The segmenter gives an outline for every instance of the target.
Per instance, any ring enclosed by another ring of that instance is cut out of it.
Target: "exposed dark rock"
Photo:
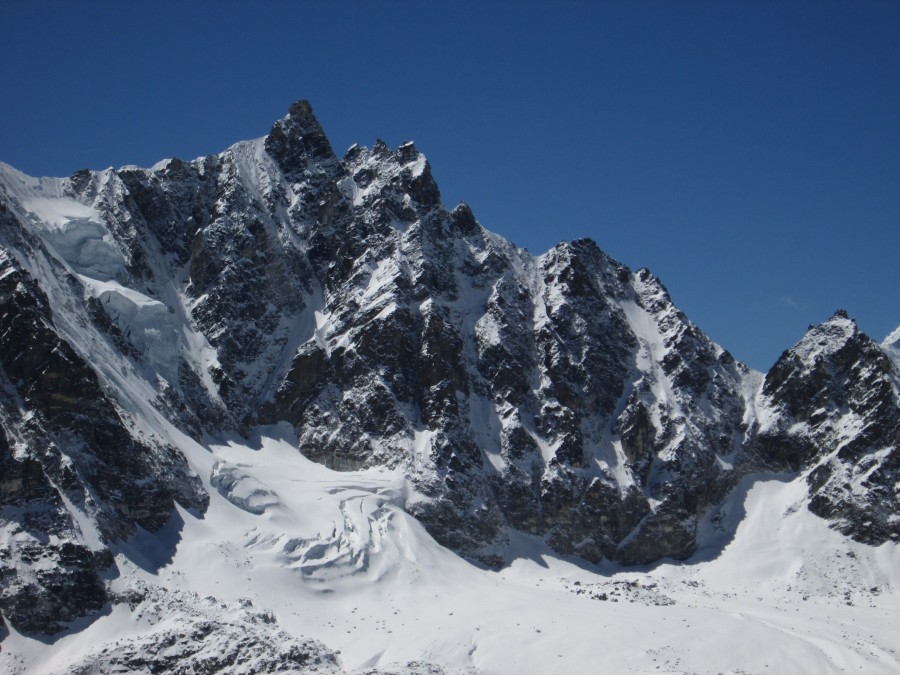
[[[265,149],[279,165],[288,180],[297,180],[317,162],[331,162],[336,159],[333,150],[318,121],[313,114],[311,105],[305,100],[301,100],[291,106],[287,117],[275,123],[265,140]]]
[[[335,654],[316,641],[297,639],[281,630],[270,613],[256,610],[249,600],[232,604],[220,603],[209,597],[202,599],[191,593],[145,587],[131,589],[117,598],[145,617],[153,617],[152,626],[139,636],[97,644],[79,661],[69,665],[68,672],[83,675],[100,672],[199,673],[243,672],[262,673],[285,672],[341,672]]]

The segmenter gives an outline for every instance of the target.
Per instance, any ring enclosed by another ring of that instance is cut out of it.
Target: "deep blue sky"
[[[587,236],[631,268],[648,267],[664,281],[677,304],[709,335],[753,367],[766,370],[808,327],[843,307],[878,341],[900,323],[900,2],[446,2],[53,2],[0,0],[0,159],[32,175],[67,175],[76,169],[151,163],[168,156],[190,158],[222,150],[237,140],[263,136],[294,100],[308,98],[339,154],[354,142],[369,146],[378,136],[393,146],[410,138],[428,156],[448,207],[466,200],[482,224],[536,253],[562,240]]]

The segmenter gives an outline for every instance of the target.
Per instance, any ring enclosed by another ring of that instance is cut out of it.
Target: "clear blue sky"
[[[79,168],[151,164],[165,157],[191,158],[221,150],[238,140],[263,136],[294,100],[308,98],[339,154],[354,142],[369,146],[378,136],[393,146],[410,138],[428,156],[448,207],[466,200],[484,226],[537,253],[562,240],[587,236],[634,270],[647,265],[668,287],[676,303],[709,335],[751,366],[764,370],[812,324],[843,307],[878,341],[900,323],[900,2],[444,2],[131,2],[0,2],[0,159],[32,175],[67,175]]]

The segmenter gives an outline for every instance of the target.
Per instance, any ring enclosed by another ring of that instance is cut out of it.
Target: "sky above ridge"
[[[187,159],[221,151],[236,141],[264,135],[295,99],[308,98],[338,154],[354,143],[370,145],[379,137],[393,147],[410,138],[427,155],[447,206],[467,201],[483,226],[538,254],[562,240],[590,237],[615,258],[634,269],[647,266],[665,283],[677,305],[711,337],[754,368],[765,370],[813,324],[844,307],[867,334],[880,341],[900,323],[900,6],[899,2],[453,2],[138,2],[0,2],[0,160],[32,175],[64,176],[82,168],[151,164],[171,156]]]

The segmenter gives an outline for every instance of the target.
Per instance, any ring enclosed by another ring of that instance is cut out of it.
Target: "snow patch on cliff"
[[[885,338],[881,345],[895,363],[900,369],[900,326],[892,332],[892,333]]]
[[[21,210],[27,221],[57,255],[76,272],[99,279],[113,279],[124,271],[125,261],[99,212],[91,206],[80,202],[66,194],[67,179],[49,178],[32,178],[0,162],[0,185]],[[98,177],[100,184],[108,179],[108,171]]]

